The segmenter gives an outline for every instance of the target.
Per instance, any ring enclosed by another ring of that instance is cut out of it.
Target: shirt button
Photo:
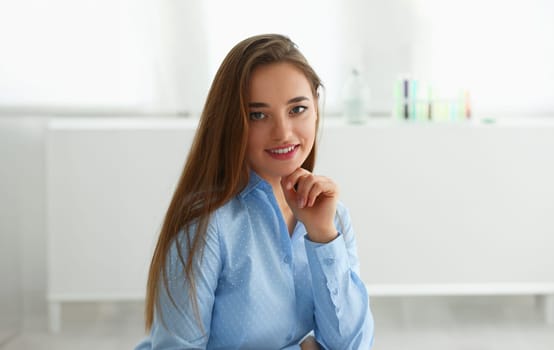
[[[291,257],[288,255],[287,254],[284,258],[284,262],[287,264],[289,264],[291,261]]]
[[[335,260],[334,258],[326,258],[324,261],[325,264],[329,266],[333,264],[334,264]]]
[[[336,296],[338,294],[338,290],[339,289],[335,288],[332,290],[332,294]]]

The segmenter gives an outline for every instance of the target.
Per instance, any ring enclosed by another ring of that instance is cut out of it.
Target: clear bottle
[[[357,124],[362,124],[366,122],[367,118],[367,107],[369,88],[357,69],[352,69],[350,74],[345,83],[342,95],[343,111],[343,115],[348,123]]]

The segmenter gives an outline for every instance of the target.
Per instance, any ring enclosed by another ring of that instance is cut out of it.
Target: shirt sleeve
[[[356,250],[356,243],[348,211],[342,206],[338,207],[336,224],[339,235],[333,241],[323,244],[310,241],[306,234],[305,239],[305,246],[312,277],[312,285],[314,301],[315,337],[319,344],[326,349],[370,349],[373,343],[374,327],[373,318],[369,306],[369,298],[364,284],[359,276],[359,262]]]
[[[152,349],[205,349],[209,338],[211,321],[217,283],[221,268],[221,260],[218,232],[212,219],[207,230],[203,254],[196,253],[193,266],[197,300],[199,314],[195,314],[192,301],[190,297],[191,290],[190,285],[184,278],[184,269],[176,246],[181,246],[182,261],[187,261],[187,240],[182,231],[179,235],[179,240],[172,245],[169,253],[166,268],[168,272],[168,290],[162,286],[164,282],[160,282],[160,293],[149,341]]]

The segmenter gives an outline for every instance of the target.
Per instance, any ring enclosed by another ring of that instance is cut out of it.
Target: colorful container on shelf
[[[395,104],[393,110],[393,116],[399,119],[408,120],[420,120],[453,121],[466,120],[471,118],[472,113],[469,90],[460,88],[456,94],[447,94],[439,89],[435,88],[428,83],[409,78],[403,78],[396,81],[394,90]]]

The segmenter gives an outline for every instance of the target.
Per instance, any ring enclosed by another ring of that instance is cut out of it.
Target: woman
[[[225,58],[213,81],[187,161],[166,215],[150,267],[146,303],[146,327],[151,333],[136,349],[295,349],[317,346],[327,349],[369,349],[373,341],[373,323],[366,290],[358,274],[359,267],[354,236],[347,211],[338,201],[338,188],[332,180],[313,174],[319,118],[318,101],[319,78],[293,43],[282,35],[261,35],[249,38],[236,45]]]

